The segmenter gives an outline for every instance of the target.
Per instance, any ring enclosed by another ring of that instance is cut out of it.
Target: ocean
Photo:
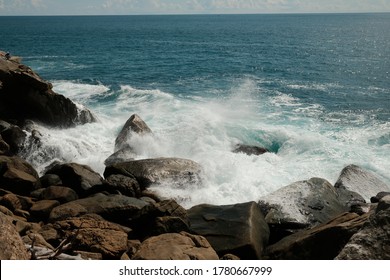
[[[373,172],[390,185],[390,13],[379,14],[306,14],[260,15],[104,16],[0,17],[0,49],[22,57],[24,63],[53,84],[54,90],[89,108],[98,118],[98,122],[64,130],[38,126],[44,140],[44,146],[21,153],[40,172],[55,160],[87,164],[101,174],[104,170],[104,160],[113,153],[115,138],[125,122],[134,113],[138,114],[154,132],[153,137],[133,137],[132,143],[137,153],[137,159],[159,157],[179,157],[191,159],[201,164],[204,170],[204,181],[202,185],[187,188],[164,185],[152,188],[165,197],[175,198],[185,207],[202,203],[227,204],[258,200],[262,196],[294,182],[320,176],[334,184],[344,166],[355,164]],[[259,156],[231,153],[237,143],[262,146],[272,151]]]

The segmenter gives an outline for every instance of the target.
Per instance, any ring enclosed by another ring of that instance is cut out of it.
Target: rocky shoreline
[[[179,158],[157,158],[136,160],[129,138],[133,133],[142,136],[153,135],[152,131],[137,114],[131,115],[116,139],[112,155],[105,160],[106,167],[103,176],[93,170],[88,166],[75,163],[54,163],[40,176],[32,166],[20,156],[20,152],[41,142],[40,132],[34,129],[34,123],[66,129],[73,126],[97,121],[90,111],[77,105],[67,98],[54,92],[50,83],[43,80],[17,57],[6,57],[4,51],[0,53],[0,259],[22,260],[33,259],[68,259],[175,260],[262,259],[277,260],[390,259],[390,188],[374,174],[355,165],[348,165],[341,171],[337,182],[333,185],[323,178],[309,178],[305,181],[295,182],[255,201],[230,205],[198,205],[186,210],[173,199],[164,199],[149,190],[150,185],[174,184],[182,188],[190,188],[202,183],[203,169],[199,164],[191,160]],[[232,152],[260,155],[269,152],[261,147],[239,145]]]

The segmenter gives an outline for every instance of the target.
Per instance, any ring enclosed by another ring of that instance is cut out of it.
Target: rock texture
[[[135,177],[140,184],[141,188],[145,189],[152,184],[156,184],[169,183],[179,185],[195,184],[200,183],[202,170],[201,166],[197,163],[188,159],[172,158],[158,158],[154,159],[148,159],[124,162],[115,164],[107,167],[104,172],[104,176],[107,177],[114,174],[121,174],[126,176]]]
[[[23,242],[15,227],[12,223],[12,220],[7,216],[0,212],[0,260],[26,260],[30,258],[29,254],[28,254]]]
[[[361,216],[355,213],[345,213],[328,222],[307,230],[301,231],[286,237],[267,248],[266,256],[268,259],[279,260],[330,260],[335,258],[351,237],[354,234],[360,230],[364,223],[369,217],[368,213]]]
[[[235,255],[242,259],[259,259],[262,255],[269,238],[269,228],[265,221],[258,204],[253,201],[248,203],[221,206],[205,205],[195,206],[188,210],[191,228],[194,233],[204,236],[220,256],[230,253]]]
[[[387,185],[382,181],[374,174],[358,166],[354,165],[349,165],[342,170],[340,175],[336,183],[335,182],[335,187],[339,189],[344,189],[356,192],[363,196],[365,200],[369,201],[371,197],[375,196],[377,193],[385,191],[390,192],[390,186]]]
[[[137,114],[133,114],[127,121],[118,135],[115,141],[115,151],[121,150],[122,149],[128,147],[128,140],[130,139],[131,133],[135,133],[140,135],[151,134],[152,132],[150,128],[147,125]]]
[[[7,120],[14,120],[22,122],[27,119],[30,119],[50,126],[63,127],[70,127],[79,124],[97,121],[90,111],[75,104],[69,99],[61,95],[54,92],[50,83],[44,80],[27,66],[20,63],[14,60],[7,60],[0,56],[0,118]]]
[[[183,232],[181,233],[168,233],[152,237],[144,241],[137,252],[132,259],[137,260],[219,260],[218,256],[204,237]]]

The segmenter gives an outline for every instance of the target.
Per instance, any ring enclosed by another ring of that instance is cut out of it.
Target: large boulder
[[[190,228],[196,234],[204,236],[210,243],[219,256],[222,256],[229,253],[237,256],[243,259],[260,259],[264,249],[268,242],[270,232],[258,204],[254,202],[231,205],[217,206],[204,204],[195,206],[188,210],[188,214],[190,221]]]
[[[350,238],[361,229],[363,225],[370,215],[370,213],[367,213],[361,216],[355,213],[344,213],[326,223],[317,226],[311,229],[301,231],[288,236],[276,243],[268,247],[266,251],[266,258],[274,260],[329,260],[334,259],[347,243]]]
[[[11,157],[5,156],[0,156],[0,184],[1,188],[8,190],[16,194],[25,195],[29,195],[31,191],[35,190],[39,185],[39,178],[38,174],[34,168],[28,163],[24,160],[20,158],[15,156]]]
[[[73,236],[72,246],[74,250],[81,250],[90,252],[101,253],[105,259],[119,259],[122,254],[127,250],[127,242],[128,230],[121,226],[103,219],[99,215],[93,214],[88,214],[81,217],[77,217],[69,218],[65,220],[56,222],[53,226],[64,240],[70,236]]]
[[[180,186],[190,184],[195,184],[200,183],[202,169],[200,165],[192,160],[177,158],[158,158],[154,159],[148,159],[131,161],[114,164],[105,168],[104,175],[106,178],[114,174],[121,174],[127,176],[134,176],[140,184],[141,188],[145,189],[152,184],[156,184],[169,183]]]
[[[13,125],[8,128],[2,131],[0,134],[4,141],[5,142],[9,145],[9,151],[14,154],[15,154],[22,150],[24,146],[26,139],[27,135],[20,127]]]
[[[219,260],[218,256],[204,237],[190,234],[185,232],[180,233],[168,233],[146,239],[141,245],[139,249],[132,258],[134,260]]]
[[[72,189],[67,187],[57,186],[50,186],[50,187],[43,189],[41,193],[40,194],[39,198],[43,200],[56,200],[61,203],[65,203],[76,200],[79,198],[76,192]]]
[[[390,210],[389,206],[390,202],[390,196],[382,202],[388,206],[384,207],[384,205],[378,206],[377,212],[375,215],[371,215],[360,231],[354,234],[336,258],[340,260],[390,260]]]
[[[135,133],[140,135],[151,134],[152,132],[150,128],[147,125],[137,114],[133,114],[127,121],[120,132],[115,141],[115,151],[117,151],[127,147],[128,145],[128,141],[131,135],[131,133]]]
[[[7,216],[0,212],[0,260],[28,260],[30,257],[26,249],[22,240],[15,227],[12,223],[12,219],[8,216]]]
[[[356,192],[362,195],[365,200],[369,201],[371,197],[375,196],[379,192],[385,191],[390,192],[390,187],[386,184],[374,174],[358,166],[354,165],[349,165],[344,168],[341,172],[340,176],[335,184],[335,188],[339,189],[343,189]]]
[[[141,190],[138,181],[133,177],[121,175],[120,174],[116,175],[115,174],[109,176],[102,185],[97,185],[93,187],[89,191],[89,193],[106,192],[114,194],[122,194],[131,197],[139,197],[141,194]]]
[[[94,186],[103,184],[104,181],[100,174],[94,171],[88,166],[75,163],[67,163],[63,164],[58,164],[48,170],[45,174],[54,174],[59,176],[63,184],[68,187],[74,189],[79,196],[83,196]]]
[[[53,209],[50,214],[49,220],[51,221],[62,220],[74,216],[80,216],[86,213],[92,213],[97,214],[110,221],[122,223],[127,223],[131,219],[138,216],[142,208],[149,204],[147,202],[134,198],[121,195],[105,195],[101,193],[96,194],[96,195],[82,199],[77,200],[63,204]]]
[[[0,119],[22,121],[29,119],[34,120],[47,125],[59,127],[70,127],[79,124],[97,121],[90,111],[74,103],[69,99],[61,95],[54,92],[50,83],[44,80],[27,66],[20,63],[14,60],[7,60],[0,57]]]
[[[273,243],[282,238],[301,229],[307,228],[324,223],[335,217],[349,210],[349,206],[346,201],[342,200],[336,190],[327,180],[319,178],[312,178],[308,180],[296,182],[280,189],[272,193],[260,198],[260,204],[264,212],[265,218],[271,229],[273,240],[270,242]]]

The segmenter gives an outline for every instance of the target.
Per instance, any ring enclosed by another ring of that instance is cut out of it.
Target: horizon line
[[[192,15],[200,16],[205,15],[203,16],[214,15],[308,15],[345,14],[386,14],[390,13],[390,11],[369,11],[365,12],[365,11],[358,12],[344,11],[338,12],[275,12],[253,13],[176,13],[178,14],[172,13],[153,13],[147,14],[149,13],[125,14],[36,14],[32,14],[0,15],[0,17],[45,17],[45,16],[49,17],[62,16],[66,17],[75,16],[188,16]]]

